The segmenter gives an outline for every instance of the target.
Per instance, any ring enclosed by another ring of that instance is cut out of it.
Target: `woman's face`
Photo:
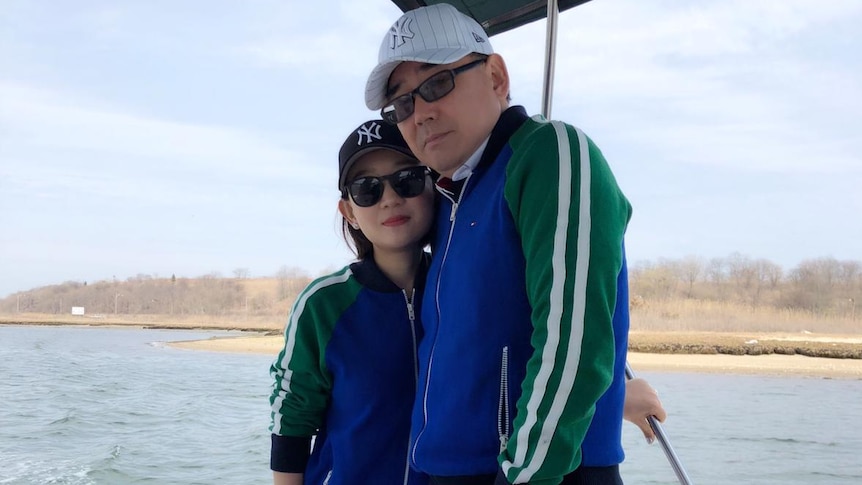
[[[393,189],[391,180],[384,180],[382,195],[377,202],[367,207],[358,206],[351,196],[339,202],[339,208],[343,216],[352,224],[358,224],[359,228],[374,247],[375,254],[392,253],[416,250],[424,237],[430,229],[433,219],[433,210],[434,196],[430,177],[424,174],[424,190],[416,197],[402,197]],[[349,184],[361,177],[385,177],[404,169],[418,166],[418,161],[403,154],[391,150],[381,149],[364,155],[353,164],[346,179]]]

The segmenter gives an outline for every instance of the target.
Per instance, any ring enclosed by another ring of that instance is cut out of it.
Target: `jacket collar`
[[[503,112],[492,130],[488,143],[481,158],[477,168],[485,168],[494,161],[512,136],[529,118],[523,106],[511,106]]]
[[[386,293],[400,292],[402,290],[382,272],[372,257],[368,257],[350,264],[350,268],[359,283],[368,288],[374,291]],[[430,261],[430,254],[423,251],[420,261],[414,280],[414,287],[417,293],[421,292],[424,286],[425,279]]]
[[[529,118],[523,106],[511,106],[504,111],[493,128],[480,159],[472,173],[483,171],[494,162],[511,137],[523,124]],[[435,184],[438,191],[454,202],[460,199],[465,183],[466,185],[467,178],[455,181],[446,177],[439,176]]]

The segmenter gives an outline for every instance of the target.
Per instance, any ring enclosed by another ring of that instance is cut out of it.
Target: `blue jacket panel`
[[[522,383],[527,375],[527,363],[534,352],[532,342],[531,308],[526,292],[526,262],[519,234],[504,192],[508,160],[513,156],[512,147],[505,142],[528,118],[521,107],[506,110],[492,134],[479,165],[463,187],[463,195],[458,198],[461,187],[456,185],[448,197],[441,197],[432,242],[433,257],[425,290],[422,317],[425,335],[419,346],[419,389],[414,403],[411,460],[417,469],[436,475],[464,475],[495,474],[498,468],[497,458],[511,434]],[[586,466],[607,466],[622,462],[621,428],[625,389],[625,366],[629,318],[628,313],[627,274],[623,249],[622,268],[615,279],[617,292],[612,322],[614,335],[614,375],[611,385],[598,402],[594,416],[582,445],[581,463]]]
[[[372,480],[378,483],[420,485],[427,485],[427,477],[410,469],[408,459],[411,404],[416,391],[416,346],[422,334],[417,319],[421,306],[418,297],[409,302],[406,294],[387,279],[370,259],[351,265],[346,281],[329,286],[328,293],[309,298],[301,312],[313,317],[306,320],[298,319],[298,325],[313,324],[317,329],[330,328],[332,333],[320,332],[330,337],[322,344],[323,366],[329,386],[325,409],[321,409],[321,425],[315,436],[313,448],[303,471],[305,484],[351,485]],[[290,447],[290,436],[274,436],[273,455],[300,454],[307,451]],[[325,312],[319,310],[322,305],[334,305],[345,308],[333,322],[327,320]],[[317,365],[287,358],[288,368],[295,368],[294,378],[299,379],[301,365]],[[296,398],[301,402],[308,391],[296,384]],[[424,266],[416,281],[424,281]],[[287,444],[284,449],[277,446],[278,439]],[[421,294],[421,286],[415,291]]]

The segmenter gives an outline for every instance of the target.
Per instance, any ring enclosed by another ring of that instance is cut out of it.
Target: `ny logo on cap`
[[[404,44],[407,39],[412,39],[415,34],[410,29],[410,22],[412,22],[412,18],[408,17],[401,18],[390,28],[390,49],[394,49]]]
[[[364,143],[371,143],[374,139],[381,140],[382,138],[379,132],[381,127],[378,123],[372,122],[369,126],[363,125],[357,130],[358,138],[357,145],[361,145]],[[363,139],[366,140],[363,143]]]

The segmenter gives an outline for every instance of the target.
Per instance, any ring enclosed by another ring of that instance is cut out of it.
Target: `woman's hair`
[[[373,245],[362,232],[360,229],[354,229],[347,219],[342,214],[342,235],[349,248],[354,252],[358,259],[363,260],[369,257],[373,254]],[[342,191],[342,199],[349,201],[349,196],[345,187]]]

